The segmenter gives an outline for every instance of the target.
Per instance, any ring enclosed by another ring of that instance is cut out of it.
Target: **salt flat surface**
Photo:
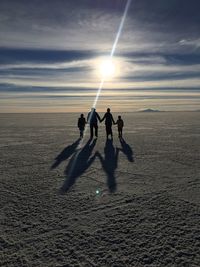
[[[199,112],[158,112],[156,113],[131,113],[121,114],[125,122],[124,135],[124,141],[120,142],[117,136],[116,126],[114,129],[114,140],[106,142],[104,124],[99,125],[99,136],[97,140],[89,141],[88,132],[80,148],[78,138],[79,134],[76,127],[79,114],[0,114],[0,171],[1,209],[0,246],[1,250],[0,259],[1,266],[66,266],[127,267],[142,266],[177,266],[200,267],[200,156],[200,133]],[[113,114],[115,118],[119,114]]]

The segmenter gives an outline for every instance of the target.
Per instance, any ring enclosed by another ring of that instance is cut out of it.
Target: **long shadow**
[[[72,144],[63,149],[60,154],[57,155],[55,159],[55,162],[52,164],[51,169],[54,169],[59,166],[62,162],[63,161],[67,159],[75,152],[77,147],[78,147],[79,144],[81,139],[80,138],[78,139]]]
[[[72,157],[69,162],[69,163],[66,168],[65,171],[66,178],[60,190],[61,192],[62,193],[67,192],[75,183],[78,177],[82,175],[89,167],[93,162],[95,159],[95,155],[94,155],[91,157],[92,152],[96,144],[96,140],[95,138],[92,142],[90,138],[83,148],[79,149]]]
[[[116,191],[117,187],[115,175],[115,170],[117,169],[118,161],[119,148],[114,148],[113,144],[113,140],[107,139],[104,149],[104,159],[102,156],[97,150],[96,155],[100,160],[103,168],[107,176],[107,185],[110,192],[112,193]]]
[[[130,162],[134,162],[134,154],[132,149],[129,144],[127,144],[125,140],[122,138],[120,138],[121,147],[123,147],[118,149],[123,152],[126,156],[129,161]]]

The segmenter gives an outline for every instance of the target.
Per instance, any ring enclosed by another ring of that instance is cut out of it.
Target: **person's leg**
[[[93,125],[91,123],[90,128],[90,138],[93,138]]]
[[[80,128],[80,138],[82,138],[82,130]]]
[[[109,129],[107,125],[106,126],[106,134],[108,140],[109,133]]]
[[[121,135],[121,130],[122,129],[118,128],[118,136],[120,139]]]
[[[99,125],[95,124],[95,136],[98,137],[98,126]]]
[[[110,128],[110,132],[112,139],[113,137],[112,127],[112,125]]]

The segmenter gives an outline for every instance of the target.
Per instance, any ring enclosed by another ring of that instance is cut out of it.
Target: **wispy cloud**
[[[200,38],[196,39],[183,39],[179,41],[179,44],[182,46],[188,46],[193,47],[197,49],[199,49],[200,47]]]
[[[25,107],[30,106],[34,109],[34,105],[49,108],[48,101],[53,101],[57,107],[62,103],[71,107],[71,102],[77,108],[78,94],[83,97],[84,107],[88,106],[99,85],[98,66],[98,61],[102,56],[109,55],[116,35],[126,1],[116,0],[103,0],[99,1],[83,0],[72,1],[34,0],[28,2],[24,0],[1,0],[0,5],[0,92],[1,96],[0,103],[0,111],[10,108],[14,102],[18,110],[22,103]],[[116,50],[115,58],[118,63],[118,74],[112,81],[105,83],[105,90],[101,91],[104,102],[111,101],[110,96],[115,96],[114,107],[119,103],[119,97],[123,98],[126,108],[133,106],[133,94],[140,106],[145,100],[159,102],[157,95],[150,95],[150,90],[160,91],[160,99],[168,99],[167,107],[173,99],[177,99],[173,93],[179,91],[178,95],[183,103],[183,98],[188,97],[188,103],[196,105],[193,98],[195,94],[190,90],[196,90],[195,101],[199,101],[198,96],[200,80],[200,45],[199,30],[200,18],[199,14],[200,2],[193,0],[187,1],[183,0],[161,1],[133,0]],[[137,97],[134,93],[138,90],[146,93],[141,97]],[[162,93],[167,89],[167,95]],[[183,94],[188,89],[188,95]]]

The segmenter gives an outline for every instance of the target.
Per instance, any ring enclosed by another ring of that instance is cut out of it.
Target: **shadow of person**
[[[95,155],[94,155],[91,157],[92,152],[96,144],[96,139],[94,139],[91,143],[91,139],[89,139],[87,143],[81,148],[76,152],[70,160],[69,163],[66,168],[65,171],[66,178],[60,190],[61,193],[67,192],[75,183],[77,178],[80,176],[88,169],[95,159]]]
[[[113,140],[107,139],[106,142],[104,149],[104,159],[102,156],[97,150],[96,155],[97,156],[98,156],[101,162],[103,168],[107,176],[107,184],[108,188],[111,193],[115,192],[117,187],[115,175],[115,170],[117,169],[118,159],[119,150],[114,148],[113,144]]]
[[[130,147],[123,138],[120,138],[121,147],[123,147],[118,149],[123,152],[126,156],[129,161],[130,162],[134,162],[134,156],[132,148]]]
[[[62,162],[63,161],[67,159],[75,152],[77,147],[78,147],[79,144],[81,139],[80,138],[78,139],[72,144],[68,146],[61,151],[59,155],[56,156],[55,160],[56,161],[52,164],[51,169],[54,169],[59,166]]]

